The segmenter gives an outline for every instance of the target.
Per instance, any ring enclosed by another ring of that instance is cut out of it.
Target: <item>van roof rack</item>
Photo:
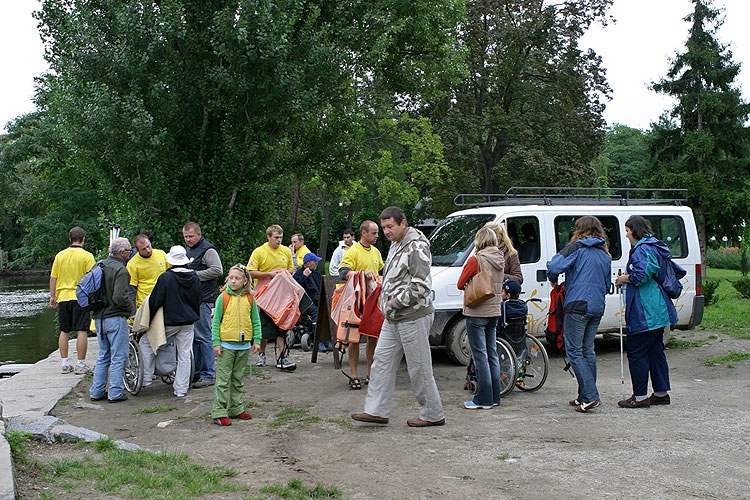
[[[459,194],[454,199],[454,205],[464,207],[473,207],[515,205],[658,205],[667,204],[680,206],[687,201],[687,189],[633,188],[565,187],[511,187],[504,193],[482,194]]]

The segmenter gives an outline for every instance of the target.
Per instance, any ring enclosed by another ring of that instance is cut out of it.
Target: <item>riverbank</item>
[[[0,270],[0,278],[5,277],[42,277],[49,276],[50,269],[24,269],[26,270],[10,269],[5,268]]]
[[[461,389],[466,369],[452,364],[441,350],[433,351],[436,380],[445,406],[446,426],[415,430],[404,423],[419,410],[410,389],[405,364],[399,370],[391,422],[383,427],[352,422],[349,415],[362,409],[366,391],[348,391],[345,377],[333,367],[331,355],[322,355],[319,364],[310,364],[309,354],[294,350],[298,371],[286,374],[268,366],[245,378],[246,402],[253,419],[224,428],[214,425],[209,418],[213,388],[191,390],[185,400],[174,399],[171,387],[158,381],[124,403],[87,406],[89,381],[83,380],[49,412],[77,426],[88,428],[151,450],[186,453],[199,464],[228,466],[238,473],[232,480],[258,491],[264,486],[282,484],[297,478],[307,485],[337,486],[348,499],[394,498],[403,499],[444,498],[549,498],[563,495],[568,498],[742,498],[750,481],[750,458],[747,454],[750,432],[750,360],[706,367],[707,358],[750,349],[748,341],[710,332],[675,332],[691,348],[668,350],[672,381],[672,405],[633,410],[617,408],[621,394],[618,340],[598,343],[599,387],[604,404],[588,414],[577,414],[566,403],[575,394],[575,381],[563,371],[560,355],[551,354],[551,373],[544,387],[536,393],[511,392],[499,407],[490,411],[466,411],[459,405],[469,395]],[[59,483],[43,485],[57,498],[80,498],[75,486],[70,492]],[[59,454],[59,450],[42,448],[37,459]],[[248,494],[226,494],[221,498],[245,498]],[[96,483],[85,484],[82,491],[96,489]],[[630,390],[626,363],[626,387]]]

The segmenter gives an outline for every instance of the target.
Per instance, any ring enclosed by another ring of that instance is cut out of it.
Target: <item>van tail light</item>
[[[697,264],[695,265],[696,287],[696,295],[702,295],[702,269],[701,264]]]

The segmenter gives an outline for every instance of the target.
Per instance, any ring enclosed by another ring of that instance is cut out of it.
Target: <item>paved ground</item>
[[[350,422],[349,414],[362,410],[365,391],[348,391],[344,375],[334,370],[330,355],[324,355],[319,363],[311,366],[308,353],[293,351],[300,365],[296,373],[282,373],[268,366],[258,376],[244,379],[253,420],[221,429],[208,419],[213,389],[191,390],[186,401],[175,400],[170,387],[159,381],[125,403],[100,405],[96,408],[77,408],[74,403],[87,400],[89,381],[82,381],[51,413],[75,425],[89,428],[149,449],[185,452],[201,463],[227,465],[239,471],[237,480],[259,487],[298,478],[307,484],[337,485],[349,499],[496,498],[702,498],[747,498],[750,481],[750,409],[750,361],[733,362],[734,368],[704,365],[705,358],[735,351],[750,352],[750,341],[721,336],[700,347],[668,350],[672,379],[673,405],[635,410],[620,409],[615,405],[621,394],[618,341],[599,343],[599,387],[604,405],[588,414],[576,414],[566,401],[575,395],[575,381],[563,371],[560,357],[552,354],[550,375],[544,387],[536,393],[513,392],[491,411],[466,411],[459,406],[468,394],[461,389],[465,370],[451,363],[442,351],[433,351],[436,377],[446,412],[446,426],[426,429],[407,428],[405,421],[419,411],[410,390],[405,365],[400,368],[391,424],[381,427]],[[134,416],[134,410],[158,405],[176,408],[165,412]],[[688,340],[707,339],[709,332],[677,333]],[[626,391],[630,393],[626,366]],[[171,420],[163,429],[156,425]]]

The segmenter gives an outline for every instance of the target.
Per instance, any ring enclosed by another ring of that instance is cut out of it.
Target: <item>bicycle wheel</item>
[[[131,339],[129,342],[129,351],[128,358],[125,365],[123,375],[123,382],[125,389],[133,395],[137,395],[142,388],[143,378],[143,365],[139,347],[136,341]]]
[[[501,396],[505,396],[513,390],[514,385],[516,378],[516,368],[517,364],[516,357],[510,344],[503,339],[498,338],[496,341],[497,343],[497,351],[500,367],[500,374]]]
[[[526,348],[520,360],[519,372],[516,380],[516,384],[519,389],[526,391],[535,391],[542,387],[546,380],[548,373],[548,368],[549,362],[546,350],[542,344],[535,337],[526,334]]]

